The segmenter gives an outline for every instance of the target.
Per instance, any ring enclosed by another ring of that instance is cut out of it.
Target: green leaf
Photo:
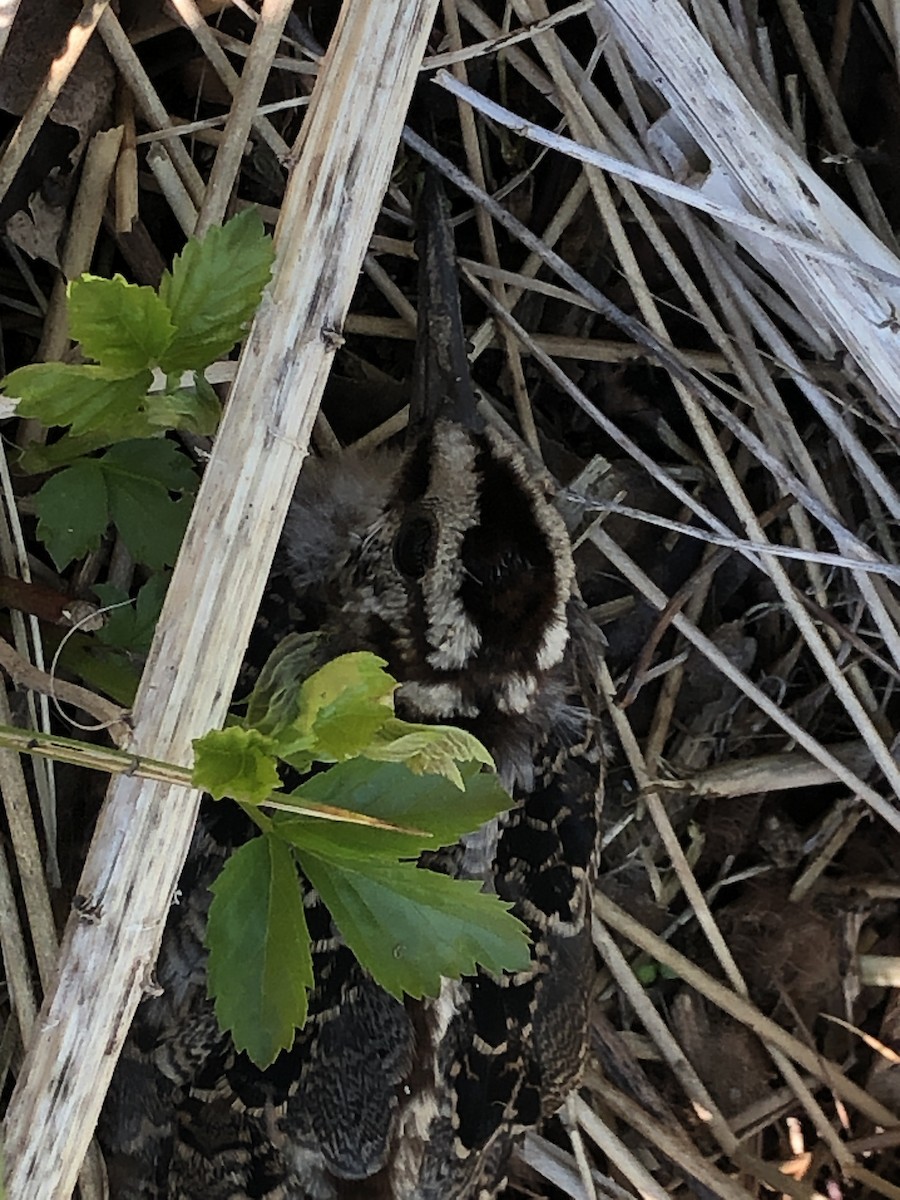
[[[257,1066],[264,1068],[293,1043],[295,1031],[306,1019],[308,990],[314,985],[309,939],[298,878],[289,847],[273,838],[261,835],[234,851],[211,889],[213,893],[205,939],[209,948],[208,985],[220,1026],[230,1031],[237,1049],[245,1051]]]
[[[158,570],[175,562],[189,520],[191,505],[186,500],[172,501],[158,489],[137,480],[132,480],[126,487],[110,482],[110,509],[112,517],[126,545],[136,561]]]
[[[266,733],[274,734],[293,724],[299,714],[300,704],[300,689],[302,682],[314,672],[322,658],[321,649],[324,640],[320,633],[288,634],[274,649],[261,671],[248,701],[246,723]]]
[[[362,753],[377,732],[393,715],[393,694],[398,685],[384,669],[386,662],[368,651],[343,655],[330,661],[303,682],[300,688],[300,707],[294,726],[300,736],[294,739],[288,731],[278,737],[285,758],[299,748],[308,748],[317,761],[341,761]]]
[[[117,472],[155,481],[170,491],[192,493],[196,491],[199,482],[192,460],[172,441],[162,438],[147,439],[132,439],[111,447],[101,460],[105,470],[110,474]]]
[[[147,398],[146,404],[148,421],[153,426],[161,430],[180,429],[202,437],[214,434],[221,418],[222,407],[214,390],[201,375],[196,375],[194,387],[167,387],[164,391],[151,393]]]
[[[107,483],[110,515],[135,560],[156,569],[175,563],[192,506],[186,500],[173,500],[169,492],[193,490],[197,481],[190,461],[165,439],[127,442],[114,446],[99,460]]]
[[[659,972],[659,967],[657,963],[652,961],[644,963],[634,968],[634,974],[639,983],[644,987],[651,987],[657,980]]]
[[[349,808],[405,828],[422,829],[431,837],[394,833],[382,830],[324,824],[308,818],[296,818],[280,814],[276,817],[277,832],[296,845],[327,853],[330,845],[336,841],[340,848],[362,854],[394,858],[417,856],[422,849],[435,849],[456,842],[463,834],[475,830],[514,803],[493,772],[481,772],[476,762],[462,763],[464,786],[462,793],[441,775],[413,775],[404,764],[385,763],[375,764],[362,758],[337,764],[305,781],[290,794],[300,802],[311,802]]]
[[[39,519],[38,536],[46,545],[59,569],[97,546],[110,520],[115,524],[135,560],[158,570],[175,561],[191,509],[188,501],[171,499],[170,491],[191,491],[198,485],[191,461],[171,443],[163,439],[127,441],[111,447],[101,459],[79,461],[52,477],[34,497]]]
[[[415,998],[439,993],[441,976],[452,978],[473,973],[478,964],[494,973],[527,969],[530,959],[527,931],[496,896],[481,893],[478,882],[457,880],[405,863],[386,863],[333,849],[326,855],[306,849],[297,851],[303,870],[329,910],[349,948],[380,986],[399,999],[405,993]]]
[[[254,314],[271,273],[273,252],[271,240],[264,233],[261,219],[255,210],[247,209],[223,226],[210,229],[202,241],[190,240],[161,281],[160,296],[170,311],[176,332],[161,362],[164,371],[200,370],[226,354],[241,337]]]
[[[69,465],[101,448],[111,444],[111,438],[104,432],[95,432],[76,437],[66,434],[53,444],[32,443],[27,446],[18,459],[18,464],[26,473],[48,473],[62,467]],[[133,435],[133,429],[129,435]]]
[[[227,797],[253,805],[259,805],[281,786],[274,759],[274,746],[272,740],[257,730],[233,726],[224,729],[211,731],[193,742],[195,757],[192,778],[194,785],[207,791],[216,799]]]
[[[8,375],[3,384],[6,395],[19,396],[18,415],[36,419],[46,426],[71,425],[72,435],[123,430],[136,417],[141,403],[152,381],[152,374],[145,369],[122,379],[101,366],[47,363],[25,366]],[[142,431],[132,429],[128,437]],[[107,436],[107,442],[118,439]]]
[[[109,522],[109,500],[103,471],[97,462],[89,460],[74,465],[51,477],[35,495],[34,506],[38,516],[37,536],[46,546],[57,568],[61,571],[72,561],[97,548]]]
[[[376,731],[373,742],[360,752],[370,759],[388,762],[402,762],[415,774],[429,773],[443,776],[461,790],[465,787],[457,763],[472,760],[494,767],[493,760],[489,752],[474,735],[458,728],[448,726],[411,724],[392,717]]]
[[[151,576],[139,591],[133,602],[125,590],[111,584],[95,584],[93,589],[103,606],[121,605],[105,615],[105,624],[94,636],[106,646],[124,648],[136,654],[145,654],[149,648],[169,582],[169,573],[161,572]]]
[[[130,284],[119,273],[109,280],[85,274],[68,285],[70,334],[80,343],[85,354],[98,362],[110,372],[125,378],[156,364],[173,338],[175,331],[167,306],[152,288]]]
[[[67,640],[61,650],[58,662],[59,667],[75,675],[87,686],[106,695],[124,707],[129,708],[133,705],[141,674],[141,666],[125,651],[100,645],[86,635],[77,635]]]

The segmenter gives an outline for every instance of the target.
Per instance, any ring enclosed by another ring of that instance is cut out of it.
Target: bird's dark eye
[[[426,517],[420,515],[408,519],[402,524],[395,537],[393,545],[393,560],[398,570],[405,576],[415,579],[420,579],[431,563],[433,551],[434,535],[433,523]]]

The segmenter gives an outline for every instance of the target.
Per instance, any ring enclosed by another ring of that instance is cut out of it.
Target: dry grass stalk
[[[235,71],[222,48],[207,25],[195,0],[173,0],[173,8],[197,40],[198,44],[219,78],[233,96],[237,95],[242,77]],[[251,121],[254,127],[279,160],[286,161],[290,148],[257,105]],[[243,104],[249,106],[249,93],[245,89]],[[265,77],[272,65],[273,53],[266,65]],[[230,125],[234,114],[233,108],[227,118]],[[205,126],[206,122],[195,122],[196,126]],[[257,79],[262,72],[255,72]]]
[[[897,1124],[893,1113],[845,1076],[839,1065],[824,1058],[754,1008],[750,1003],[706,974],[606,898],[599,896],[594,907],[601,921],[639,946],[659,962],[665,964],[694,989],[783,1052],[862,1113],[880,1125],[891,1126]],[[604,939],[604,952],[610,954],[611,941]],[[624,981],[624,976],[619,979],[620,987]]]
[[[239,172],[246,143],[283,29],[291,10],[290,0],[264,0],[259,21],[245,66],[233,95],[233,101],[223,140],[217,151],[198,218],[195,234],[200,237],[211,227],[222,223]]]
[[[172,124],[164,106],[115,14],[107,8],[98,25],[98,30],[123,79],[127,85],[143,118],[155,130],[169,130]],[[178,139],[164,143],[166,149],[159,152],[168,156],[193,204],[199,206],[203,200],[205,185],[195,165]]]
[[[724,72],[679,6],[666,0],[650,14],[629,0],[617,0],[607,6],[615,36],[640,74],[653,62],[653,76],[679,117],[724,176],[717,189],[732,198],[748,195],[755,206],[762,207],[780,229],[814,231],[817,239],[890,273],[896,279],[900,274],[900,264],[883,245],[834,195],[773,128],[760,119]],[[891,313],[890,289],[871,281],[864,284],[857,273],[837,273],[823,261],[811,260],[786,248],[776,257],[756,238],[747,240],[750,251],[761,259],[815,328],[825,320],[840,344],[848,348],[889,406],[900,365],[900,346],[885,322]],[[707,190],[715,194],[716,186],[711,178]]]
[[[50,303],[39,352],[45,361],[61,360],[69,344],[66,296],[67,283],[89,269],[94,252],[109,183],[116,166],[123,135],[123,126],[117,126],[112,129],[98,132],[92,139],[87,150],[79,188],[61,261],[62,271],[51,293]],[[39,429],[35,423],[28,433],[36,435]]]
[[[0,196],[5,195],[34,141],[107,7],[109,0],[91,0],[81,11],[71,28],[64,50],[53,63],[47,75],[0,157]],[[3,13],[4,26],[8,15]]]

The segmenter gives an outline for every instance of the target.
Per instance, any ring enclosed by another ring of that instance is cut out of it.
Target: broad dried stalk
[[[603,9],[636,74],[652,82],[671,107],[679,121],[708,156],[713,166],[700,194],[767,217],[781,229],[802,234],[878,268],[900,281],[900,262],[868,228],[845,206],[776,130],[754,110],[676,0],[659,0],[652,9],[636,0],[605,0]],[[761,260],[816,330],[833,345],[846,347],[878,390],[887,411],[897,412],[895,383],[900,371],[900,340],[894,330],[898,291],[896,282],[887,283],[784,247],[773,247],[735,227],[733,235]]]

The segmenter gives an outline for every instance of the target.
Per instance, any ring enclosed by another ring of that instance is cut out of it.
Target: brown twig
[[[24,660],[5,639],[0,638],[0,666],[17,685],[52,697],[58,702],[69,704],[90,714],[99,722],[98,727],[107,730],[115,744],[123,746],[130,740],[131,732],[125,709],[83,687],[55,678]]]

